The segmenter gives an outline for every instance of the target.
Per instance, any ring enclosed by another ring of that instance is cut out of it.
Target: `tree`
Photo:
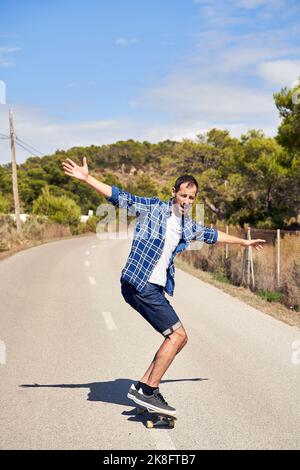
[[[262,221],[266,220],[266,226],[271,227],[275,227],[284,223],[284,219],[288,212],[283,202],[282,195],[282,189],[285,185],[288,172],[283,164],[285,152],[283,148],[272,138],[263,137],[260,133],[251,132],[246,136],[242,136],[243,147],[244,153],[241,159],[237,159],[237,170],[242,176],[242,185],[244,189],[242,195],[246,191],[248,199],[250,197],[252,201],[251,211],[253,220],[262,226]]]
[[[146,174],[142,174],[137,181],[136,185],[134,186],[133,191],[136,195],[143,196],[149,196],[149,197],[153,196],[157,196],[158,192],[158,189],[156,185],[150,177],[150,176]]]
[[[285,198],[285,203],[288,207],[292,208],[297,219],[297,217],[300,211],[300,196],[299,192],[300,182],[300,76],[298,82],[294,87],[290,88],[285,87],[278,93],[274,94],[275,103],[281,117],[282,118],[280,126],[278,128],[278,132],[276,139],[281,145],[287,149],[285,162],[284,163],[288,171],[288,180],[284,194]]]
[[[282,119],[281,123],[278,129],[278,134],[276,138],[279,143],[291,151],[300,151],[300,83],[291,89],[285,87],[278,93],[273,94],[276,106]]]

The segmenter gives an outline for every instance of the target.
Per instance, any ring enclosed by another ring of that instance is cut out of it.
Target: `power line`
[[[31,155],[35,155],[33,156],[40,158],[40,156],[36,154],[30,149],[29,149],[16,140],[15,143],[26,151]]]
[[[15,138],[18,142],[19,141],[25,145],[29,148],[33,149],[36,152],[41,154],[39,155],[43,155],[44,154],[37,149],[31,145],[27,143],[21,139],[15,134]]]
[[[32,155],[36,156],[37,157],[45,155],[37,149],[31,145],[27,143],[21,139],[15,134],[14,135],[15,139],[15,143],[21,147],[26,151]],[[2,140],[8,139],[11,137],[0,132],[0,139],[4,139]],[[35,151],[36,152],[40,154],[41,155],[36,155]]]

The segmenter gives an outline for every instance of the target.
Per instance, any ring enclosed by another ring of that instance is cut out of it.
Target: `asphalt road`
[[[171,301],[181,318],[189,336],[189,343],[176,359],[164,378],[161,389],[168,402],[177,408],[178,420],[174,429],[147,429],[141,417],[135,417],[131,403],[126,396],[130,384],[139,378],[150,362],[162,339],[123,299],[120,292],[120,271],[125,262],[129,247],[127,240],[100,241],[94,236],[54,242],[18,253],[0,263],[0,368],[1,424],[0,449],[296,449],[300,447],[300,360],[294,342],[300,340],[300,330],[286,325],[205,283],[177,269],[175,296]]]

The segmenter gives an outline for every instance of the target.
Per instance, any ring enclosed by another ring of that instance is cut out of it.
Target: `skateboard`
[[[153,410],[150,408],[144,408],[140,406],[136,408],[136,413],[137,415],[141,415],[148,412],[150,414],[156,416],[156,419],[151,419],[146,421],[146,427],[149,429],[156,427],[167,426],[170,428],[174,428],[175,426],[175,422],[177,419],[176,417]]]

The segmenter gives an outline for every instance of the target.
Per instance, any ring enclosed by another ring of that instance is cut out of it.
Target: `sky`
[[[19,140],[17,147],[17,160],[20,164],[32,155],[45,155],[76,146],[100,145],[128,139],[156,142],[168,139],[195,139],[197,135],[215,127],[228,130],[237,137],[253,128],[264,130],[267,135],[275,135],[280,120],[272,95],[284,86],[291,87],[300,77],[300,0],[63,0],[14,0],[0,0],[0,164],[10,162],[8,109],[12,109],[16,136]],[[33,152],[25,151],[21,146],[22,142],[35,148]]]

